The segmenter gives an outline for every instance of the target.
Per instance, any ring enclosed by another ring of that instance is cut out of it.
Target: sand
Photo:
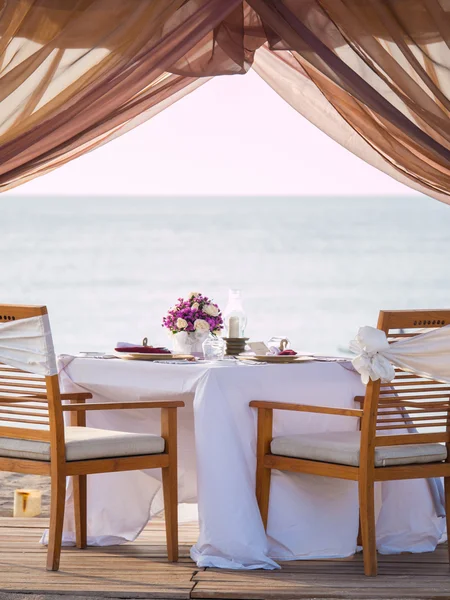
[[[42,511],[41,516],[45,517],[49,515],[50,489],[50,477],[12,473],[0,472],[0,517],[9,517],[13,516],[14,493],[14,489],[36,489],[42,491]]]

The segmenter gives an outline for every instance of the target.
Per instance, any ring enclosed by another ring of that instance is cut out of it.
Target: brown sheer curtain
[[[307,74],[299,65],[289,52],[273,52],[265,46],[256,52],[253,68],[258,75],[267,83],[285,100],[304,117],[345,148],[366,162],[400,182],[422,193],[432,195],[443,202],[449,201],[446,194],[430,190],[413,179],[409,178],[387,160],[356,131],[342,116],[327,99]],[[326,176],[327,165],[323,164],[323,172]],[[350,180],[353,174],[349,172],[348,176]]]
[[[244,74],[252,65],[257,51],[255,67],[261,76],[302,114],[358,155],[394,177],[450,204],[450,0],[247,0],[63,0],[0,0],[0,192],[44,173],[128,131],[216,75]]]
[[[92,149],[136,125],[194,89],[204,81],[196,78],[218,71],[225,73],[245,70],[249,54],[240,50],[245,44],[243,28],[244,10],[239,0],[90,0],[0,0],[0,190],[8,189],[46,172]],[[226,35],[227,26],[234,32],[232,38]]]
[[[397,172],[397,179],[450,204],[450,3],[446,0],[248,0],[270,30],[269,43],[278,58],[278,65],[263,55],[258,72],[287,100],[302,113],[305,107],[297,92],[305,87],[305,76],[320,90],[322,97],[315,95],[322,106],[330,106],[340,115],[342,130],[339,137],[344,140],[345,122],[360,136],[362,142],[353,136],[348,147],[363,157],[389,173]],[[326,116],[322,119],[317,115],[316,124],[327,132]],[[280,72],[288,73],[292,88],[288,90]],[[381,157],[376,159],[374,152]]]

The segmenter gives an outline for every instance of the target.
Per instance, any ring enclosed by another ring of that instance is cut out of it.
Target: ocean
[[[151,344],[169,344],[167,333],[161,326],[162,318],[179,297],[198,290],[225,308],[229,288],[241,289],[248,320],[246,335],[254,341],[266,341],[272,336],[287,336],[296,351],[342,355],[361,325],[376,325],[379,309],[450,308],[450,207],[424,196],[400,197],[28,197],[3,194],[0,200],[1,303],[47,304],[57,353],[112,350],[118,340],[139,343],[146,336]]]

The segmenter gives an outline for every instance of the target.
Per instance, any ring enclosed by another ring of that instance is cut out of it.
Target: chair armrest
[[[62,411],[78,411],[101,410],[137,409],[162,408],[180,408],[185,406],[184,401],[158,401],[154,402],[150,401],[143,401],[139,402],[128,402],[114,403],[116,402],[81,404],[67,404],[62,405]]]
[[[276,402],[255,400],[250,402],[250,407],[261,409],[298,411],[302,412],[319,413],[356,417],[360,418],[363,414],[363,409],[350,409],[320,406],[307,405],[292,403],[280,403]]]

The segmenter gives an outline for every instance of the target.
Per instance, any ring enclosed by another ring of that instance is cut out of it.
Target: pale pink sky
[[[72,194],[81,195],[104,194],[173,195],[222,194],[298,194],[302,195],[317,194],[415,194],[414,191],[368,165],[345,150],[302,117],[286,103],[253,71],[244,76],[217,77],[151,120],[118,139],[45,176],[12,190],[9,194]]]

